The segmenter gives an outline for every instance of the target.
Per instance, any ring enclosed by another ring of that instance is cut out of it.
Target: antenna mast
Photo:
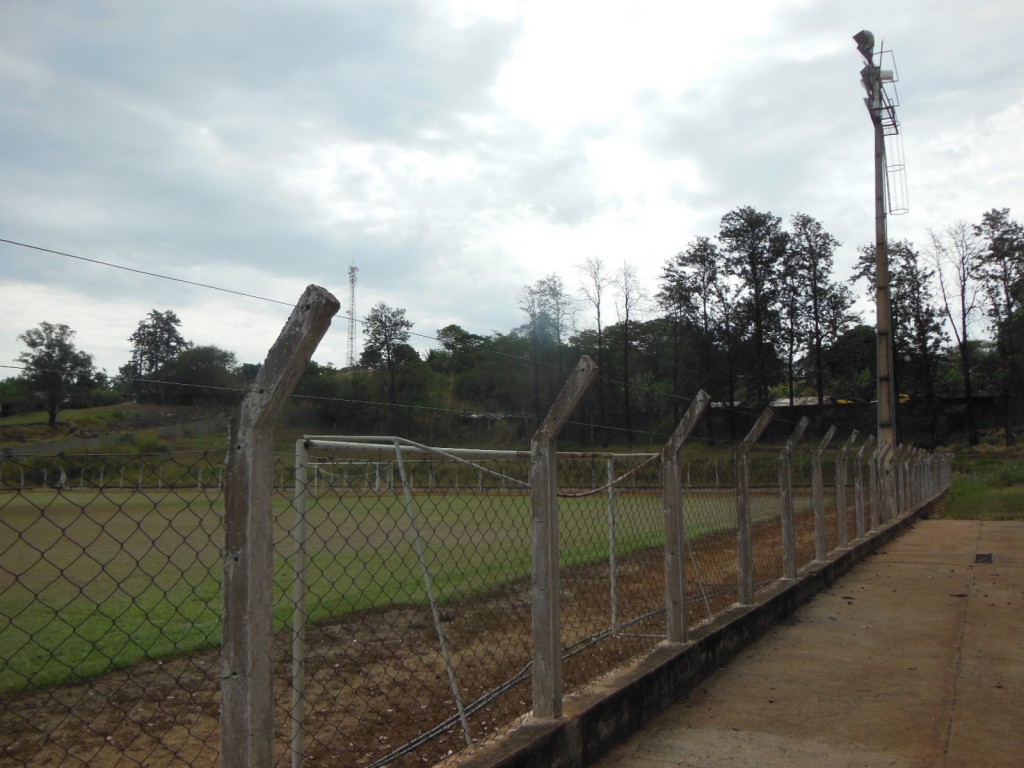
[[[358,268],[354,264],[349,267],[348,271],[350,288],[350,297],[348,315],[348,333],[347,356],[347,367],[355,367],[356,361],[355,349],[356,345],[356,303],[355,299]]]

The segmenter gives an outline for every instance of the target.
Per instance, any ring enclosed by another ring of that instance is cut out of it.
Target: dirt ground
[[[395,607],[355,614],[307,628],[305,666],[305,754],[307,766],[429,765],[467,746],[429,608]],[[197,766],[216,766],[219,762],[219,652],[211,651],[192,656],[144,663],[83,684],[10,696],[0,707],[0,766]],[[664,550],[654,547],[620,559],[618,565],[619,627],[612,628],[608,563],[581,566],[562,573],[564,691],[570,692],[653,648],[664,635]],[[484,702],[465,716],[474,743],[530,710],[530,580],[522,580],[489,594],[444,606],[440,618],[465,707]],[[694,625],[736,602],[735,532],[729,532],[695,541],[688,562],[689,618]],[[290,765],[291,712],[291,634],[281,632],[276,639],[276,764]],[[781,577],[781,540],[777,523],[754,528],[755,576],[761,584]],[[808,516],[797,520],[799,563],[813,558],[813,520]],[[423,740],[403,754],[401,747]]]

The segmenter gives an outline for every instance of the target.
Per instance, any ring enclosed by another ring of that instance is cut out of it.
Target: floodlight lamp
[[[858,49],[862,56],[870,63],[872,63],[875,40],[874,36],[869,30],[862,30],[852,37],[857,44]]]

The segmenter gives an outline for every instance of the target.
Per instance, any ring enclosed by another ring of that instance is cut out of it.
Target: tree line
[[[413,326],[404,309],[378,303],[363,319],[363,348],[358,366],[346,370],[312,362],[292,402],[291,419],[346,431],[378,430],[434,439],[475,434],[519,439],[544,413],[582,353],[595,358],[602,375],[580,408],[595,442],[632,442],[637,432],[670,431],[698,387],[707,390],[719,407],[759,409],[768,404],[812,404],[818,411],[848,403],[871,403],[875,394],[875,333],[854,310],[858,280],[874,299],[875,246],[862,246],[853,274],[836,275],[837,239],[815,218],[798,212],[787,219],[744,205],[724,214],[716,234],[698,236],[663,264],[656,290],[646,291],[629,260],[613,266],[594,256],[578,263],[575,289],[554,272],[524,287],[516,299],[524,322],[506,333],[476,335],[455,324],[436,330],[436,346],[422,355],[409,343]],[[1024,230],[1005,208],[988,210],[978,223],[959,222],[929,236],[923,250],[904,240],[888,244],[896,393],[916,407],[926,441],[943,438],[942,418],[951,407],[962,411],[967,440],[979,440],[974,408],[980,396],[999,403],[1006,440],[1012,440],[1019,392],[1024,391]],[[91,366],[91,357],[74,348],[71,328],[44,323],[19,337],[29,349],[18,358],[25,366],[22,376],[4,383],[44,402],[53,424],[60,408],[83,404],[85,394],[174,402],[228,402],[256,374],[258,364],[239,365],[231,351],[192,345],[179,332],[180,321],[172,311],[151,311],[130,337],[132,357],[111,380]]]
[[[16,360],[23,365],[22,375],[0,382],[0,401],[5,415],[38,407],[46,411],[50,428],[56,426],[60,412],[66,409],[119,403],[127,400],[187,405],[234,401],[247,379],[254,378],[259,366],[238,364],[234,353],[215,346],[196,345],[184,338],[179,329],[181,321],[173,310],[158,311],[154,308],[127,339],[131,344],[131,357],[113,377],[95,367],[92,355],[77,348],[74,339],[76,332],[67,325],[44,322],[17,337],[27,347]]]

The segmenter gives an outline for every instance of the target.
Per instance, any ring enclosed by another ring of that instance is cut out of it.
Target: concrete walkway
[[[985,768],[1024,766],[1024,523],[922,520],[798,610],[792,620],[773,629],[696,688],[691,694],[597,764],[603,768],[755,768],[814,766]],[[975,562],[991,554],[991,564]]]

